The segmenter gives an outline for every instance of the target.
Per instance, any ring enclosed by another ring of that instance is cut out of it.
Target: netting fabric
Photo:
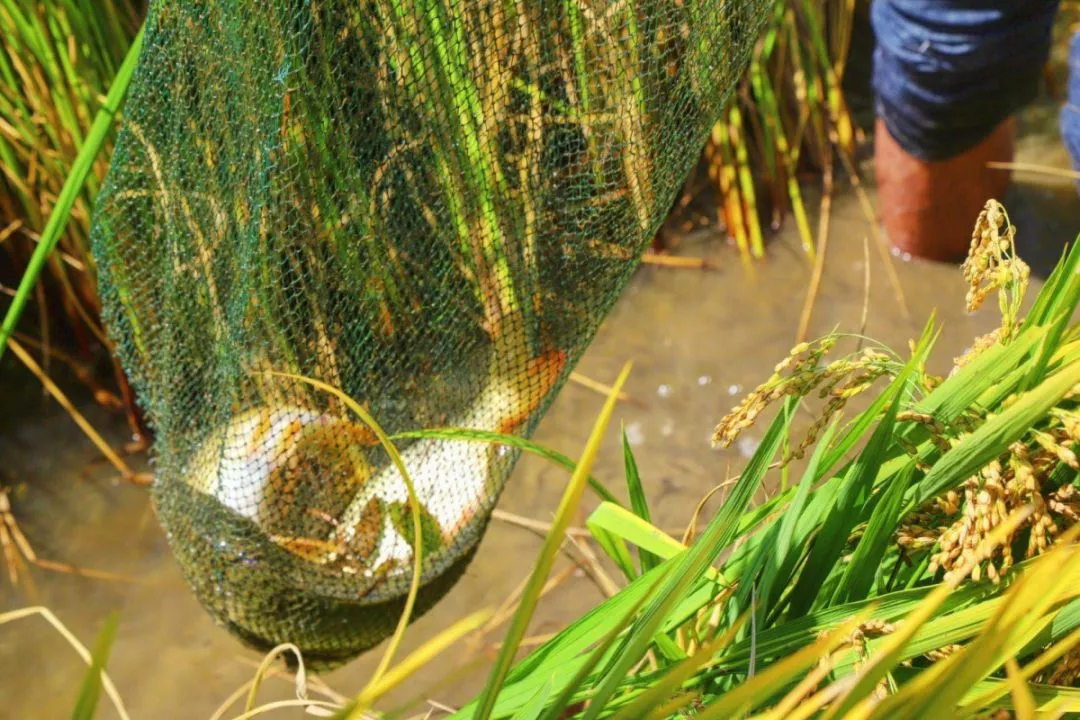
[[[744,68],[768,5],[764,0],[155,0],[149,8],[145,40],[108,177],[95,211],[93,239],[107,324],[155,434],[153,502],[181,569],[206,609],[237,636],[261,651],[289,640],[315,665],[333,666],[384,640],[398,620],[412,577],[413,515],[404,481],[371,430],[336,397],[291,376],[318,378],[355,398],[390,433],[448,426],[528,436],[621,290],[695,160],[713,121]],[[449,591],[472,557],[518,453],[491,443],[426,438],[397,441],[420,502],[424,570],[416,617]]]

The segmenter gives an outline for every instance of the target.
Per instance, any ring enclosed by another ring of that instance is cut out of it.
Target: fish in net
[[[156,0],[151,2],[141,51],[109,172],[94,212],[92,243],[107,326],[154,433],[152,500],[180,569],[207,611],[240,639],[260,651],[291,641],[314,667],[334,667],[382,641],[395,629],[413,578],[414,511],[420,515],[422,574],[415,619],[452,588],[471,560],[519,451],[506,445],[433,435],[395,440],[415,487],[417,509],[399,472],[372,429],[336,397],[298,378],[315,378],[356,399],[389,434],[448,427],[529,436],[620,292],[674,199],[746,63],[770,6],[762,0],[369,0]]]

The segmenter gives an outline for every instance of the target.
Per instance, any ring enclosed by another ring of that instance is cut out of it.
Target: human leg
[[[1074,169],[1080,171],[1080,31],[1071,38],[1069,51],[1068,70],[1068,87],[1066,103],[1061,111],[1059,126],[1064,143],[1070,154]]]
[[[966,252],[973,223],[987,198],[1003,196],[1008,184],[1008,173],[986,168],[986,162],[1012,160],[1015,131],[1014,113],[1036,96],[1041,72],[1049,54],[1052,27],[1059,0],[875,0],[871,14],[877,40],[873,75],[878,117],[875,132],[875,164],[882,221],[887,235],[896,248],[916,256],[938,260],[956,260]]]

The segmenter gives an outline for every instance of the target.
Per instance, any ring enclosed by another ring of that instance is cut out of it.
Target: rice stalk
[[[614,411],[618,392],[624,384],[631,368],[627,364],[613,386],[613,392],[609,397],[584,450],[582,460],[575,470],[556,513],[553,530],[549,533],[538,561],[523,594],[522,601],[512,621],[505,640],[485,688],[478,701],[477,719],[484,720],[489,717],[494,709],[498,690],[504,683],[518,645],[523,638],[544,581],[551,567],[573,513],[579,502],[609,420]]]
[[[832,164],[833,154],[853,155],[856,146],[853,124],[842,93],[843,72],[850,43],[855,7],[855,0],[812,2],[805,0],[776,0],[766,29],[756,45],[747,73],[705,146],[703,157],[717,197],[720,221],[744,257],[762,258],[763,224],[767,222],[774,232],[791,213],[804,251],[812,262],[826,230],[821,229],[815,239],[808,220],[798,175],[813,169],[819,173]],[[767,190],[767,205],[758,205],[755,179]],[[732,172],[740,178],[737,184],[731,182]],[[743,126],[755,129],[745,133]]]
[[[136,38],[144,3],[139,0],[105,0],[93,3],[57,0],[30,3],[5,0],[0,6],[0,212],[16,228],[0,243],[16,273],[26,270],[0,331],[0,353],[32,291],[37,293],[39,319],[47,317],[47,305],[58,305],[82,357],[89,360],[96,345],[111,347],[98,316],[100,309],[96,288],[96,268],[89,250],[89,213],[106,169],[114,137],[112,119],[118,108],[116,89],[124,85],[125,57]],[[48,326],[38,320],[47,356],[50,343]],[[47,269],[52,285],[39,284],[38,275]],[[126,388],[126,379],[118,373],[115,382]],[[129,419],[135,420],[134,406],[128,406]],[[49,257],[55,245],[59,255]]]

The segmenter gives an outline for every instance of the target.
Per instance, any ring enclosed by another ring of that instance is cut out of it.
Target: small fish
[[[325,517],[339,517],[372,474],[362,450],[376,442],[369,430],[346,420],[298,406],[260,407],[246,411],[208,439],[188,467],[186,479],[196,489],[215,498],[232,511],[254,522],[267,533],[295,536],[325,537],[329,528]]]
[[[378,441],[368,427],[299,405],[259,406],[243,413],[206,441],[189,466],[187,482],[234,512],[256,523],[274,542],[306,562],[347,575],[391,577],[411,572],[414,537],[407,485],[393,463],[374,474],[365,454]],[[408,447],[402,456],[419,500],[425,562],[425,581],[445,571],[480,539],[479,524],[488,517],[499,489],[492,472],[501,447],[484,442],[422,438]],[[509,434],[519,432],[554,387],[568,362],[565,351],[549,351],[515,365],[512,359],[525,355],[525,346],[504,338],[493,354],[492,373],[470,406],[447,424],[451,427]],[[513,336],[521,340],[520,326]]]
[[[439,528],[443,546],[437,549],[425,541],[427,576],[438,575],[473,544],[460,545],[456,553],[445,553],[476,520],[489,514],[497,492],[491,473],[493,455],[499,448],[486,442],[425,438],[415,442],[402,453],[402,460],[413,483],[417,497],[430,525]],[[448,423],[450,427],[507,434],[518,432],[548,395],[566,365],[566,352],[550,351],[528,361],[518,373],[500,374],[491,379],[469,408]],[[367,502],[376,497],[389,505],[408,506],[408,489],[395,465],[388,465],[369,482],[346,511],[342,519],[344,526],[351,526]],[[396,562],[399,574],[409,572],[412,560],[414,536],[410,525],[407,533],[394,526],[389,516],[373,562],[375,566],[392,561]]]

